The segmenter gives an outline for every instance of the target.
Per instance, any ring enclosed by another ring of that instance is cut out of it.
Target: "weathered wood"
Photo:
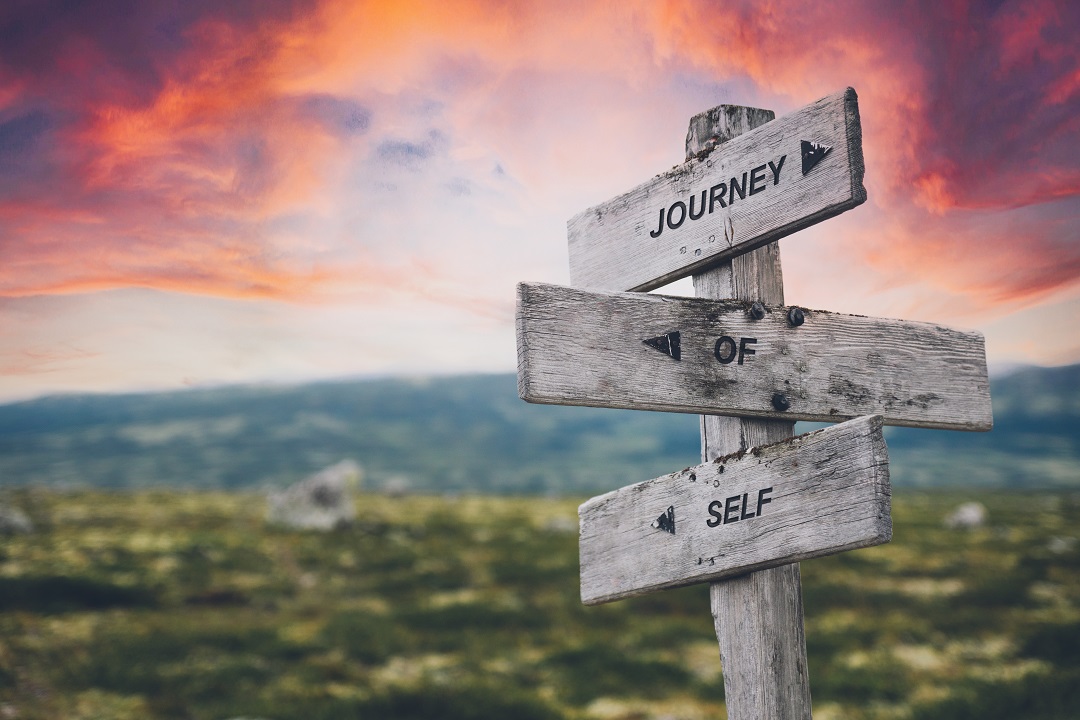
[[[775,119],[775,111],[744,106],[730,105],[721,105],[692,117],[689,123],[685,144],[687,161],[699,156],[703,157],[711,152],[719,145]]]
[[[710,585],[711,606],[724,675],[726,708],[728,720],[811,720],[811,697],[808,674],[799,563],[795,563],[754,572]],[[775,241],[693,276],[695,294],[701,298],[742,300],[784,305],[784,296],[779,244]],[[709,462],[720,456],[792,437],[794,422],[705,415],[701,416],[701,461]],[[704,150],[689,131],[686,144],[687,160]],[[744,124],[725,123],[718,134],[724,138],[743,132]],[[722,113],[706,113],[725,120],[733,114],[741,116],[740,108],[723,107]],[[744,113],[751,123],[765,121],[761,111]]]
[[[760,569],[887,542],[891,537],[890,494],[887,451],[881,431],[881,417],[873,416],[850,421],[631,486],[589,500],[580,507],[581,597],[585,604],[597,604],[662,589],[730,577]]]
[[[867,414],[883,414],[886,424],[983,431],[993,426],[983,338],[980,333],[958,331],[931,324],[765,305],[762,319],[754,319],[752,303],[630,293],[594,292],[561,286],[522,283],[518,290],[519,394],[529,402],[834,422]],[[801,325],[793,325],[788,311],[802,313]]]
[[[858,106],[855,90],[848,88],[721,144],[710,152],[708,144],[692,159],[618,197],[578,214],[568,222],[571,283],[575,286],[611,290],[648,290],[699,271],[857,206],[866,199]],[[803,142],[815,144],[804,171]],[[708,118],[690,132],[696,142],[708,123]],[[747,117],[746,124],[763,119]]]
[[[725,702],[728,720],[810,720],[812,716],[811,696],[807,666],[800,567],[797,563],[748,574],[710,585],[710,602],[719,645],[725,685]]]

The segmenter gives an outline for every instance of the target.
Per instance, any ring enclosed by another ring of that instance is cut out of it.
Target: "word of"
[[[745,356],[755,355],[756,351],[748,346],[757,343],[756,338],[750,337],[742,337],[737,344],[735,339],[729,336],[723,335],[715,342],[713,354],[721,364],[729,364],[737,358],[739,366],[743,364]]]
[[[712,214],[717,204],[723,209],[735,203],[736,195],[742,200],[768,188],[766,166],[772,173],[774,186],[778,184],[786,155],[782,155],[777,163],[771,161],[742,174],[741,183],[737,177],[731,177],[727,183],[721,182],[701,191],[699,206],[695,213],[696,192],[689,197],[689,209],[686,203],[680,200],[675,202],[668,208],[661,208],[659,212],[659,224],[657,230],[649,232],[652,238],[658,238],[666,227],[672,230],[679,228],[686,220],[696,221],[706,213],[706,197],[708,197],[708,214]]]
[[[712,518],[706,520],[706,524],[710,527],[716,527],[722,524],[726,524],[760,516],[764,505],[773,502],[767,495],[773,491],[772,486],[759,490],[757,499],[756,512],[749,512],[748,493],[728,497],[725,501],[713,500],[708,507],[708,511]]]

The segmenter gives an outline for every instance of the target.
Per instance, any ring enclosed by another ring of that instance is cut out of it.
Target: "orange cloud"
[[[889,226],[890,243],[851,242],[854,252],[883,275],[898,267],[947,288],[983,295],[988,303],[1020,301],[1077,281],[1074,243],[1053,241],[1051,231],[1075,239],[1074,205],[1055,220],[1027,208],[1074,200],[1080,192],[1080,120],[1075,40],[1066,29],[1079,23],[1073,6],[1052,2],[863,4],[839,2],[661,2],[516,4],[488,1],[441,3],[323,0],[295,5],[194,3],[179,31],[158,36],[165,24],[148,3],[149,18],[83,18],[85,30],[60,17],[48,39],[49,60],[23,68],[33,43],[6,42],[12,52],[0,55],[0,157],[13,171],[0,170],[0,232],[5,263],[0,264],[0,295],[75,292],[133,285],[242,298],[310,299],[349,282],[424,294],[408,277],[416,258],[392,259],[373,245],[405,244],[385,218],[370,239],[358,229],[342,244],[340,226],[357,226],[355,204],[373,215],[381,211],[379,197],[345,196],[360,166],[373,184],[393,162],[419,174],[437,145],[424,112],[457,119],[459,126],[442,129],[454,152],[476,151],[452,143],[482,143],[519,162],[518,177],[532,184],[579,172],[573,150],[563,147],[568,108],[547,105],[560,85],[577,104],[603,94],[612,127],[687,74],[716,83],[747,79],[764,96],[787,98],[792,108],[851,84],[859,90],[871,200],[856,227]],[[482,313],[491,302],[458,290],[459,302]],[[448,287],[453,269],[434,267],[425,274]],[[515,148],[524,143],[544,149],[524,155]],[[974,264],[964,259],[976,248],[984,259]],[[987,213],[1020,213],[1000,222]]]
[[[77,120],[48,132],[57,149],[41,148],[34,160],[50,174],[33,193],[21,191],[0,199],[0,220],[8,239],[0,272],[0,293],[11,296],[142,286],[234,297],[305,298],[335,273],[304,258],[274,258],[273,239],[262,226],[276,216],[319,208],[315,195],[324,185],[327,168],[348,137],[332,131],[333,118],[319,117],[320,98],[277,96],[268,67],[289,25],[269,22],[253,31],[210,18],[188,29],[190,47],[158,75],[159,87],[141,103],[126,95],[91,97],[77,111]],[[79,77],[102,60],[99,47],[79,36],[59,53],[56,71]],[[354,108],[354,130],[363,131],[363,108]]]
[[[60,372],[65,364],[99,357],[100,353],[92,352],[68,345],[60,348],[30,348],[15,352],[6,353],[0,352],[0,375],[11,376],[24,376]]]

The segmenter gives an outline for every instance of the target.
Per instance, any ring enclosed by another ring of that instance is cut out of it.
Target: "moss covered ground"
[[[585,609],[577,598],[576,499],[360,495],[358,522],[332,533],[295,532],[266,526],[264,500],[256,494],[165,491],[63,493],[26,489],[6,491],[3,498],[27,511],[37,526],[34,534],[0,537],[0,718],[462,718],[723,718],[721,669],[704,586],[687,588]],[[811,690],[818,720],[886,718],[921,720],[1066,719],[1080,713],[1080,496],[1054,493],[897,493],[892,544],[802,563]],[[943,519],[960,501],[981,500],[990,512],[986,527],[964,531],[945,529]]]

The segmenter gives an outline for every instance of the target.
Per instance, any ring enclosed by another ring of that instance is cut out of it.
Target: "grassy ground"
[[[360,520],[350,528],[323,535],[267,528],[263,500],[256,495],[165,492],[59,494],[27,490],[6,494],[36,521],[38,533],[0,539],[0,718],[463,718],[723,718],[723,684],[705,587],[693,587],[595,608],[581,607],[577,594],[576,500],[359,496]],[[1080,717],[1080,543],[1080,496],[1042,494],[980,494],[991,517],[987,527],[972,531],[946,530],[942,518],[967,496],[898,491],[894,499],[895,540],[890,544],[802,564],[811,684],[815,718],[1054,719]]]

